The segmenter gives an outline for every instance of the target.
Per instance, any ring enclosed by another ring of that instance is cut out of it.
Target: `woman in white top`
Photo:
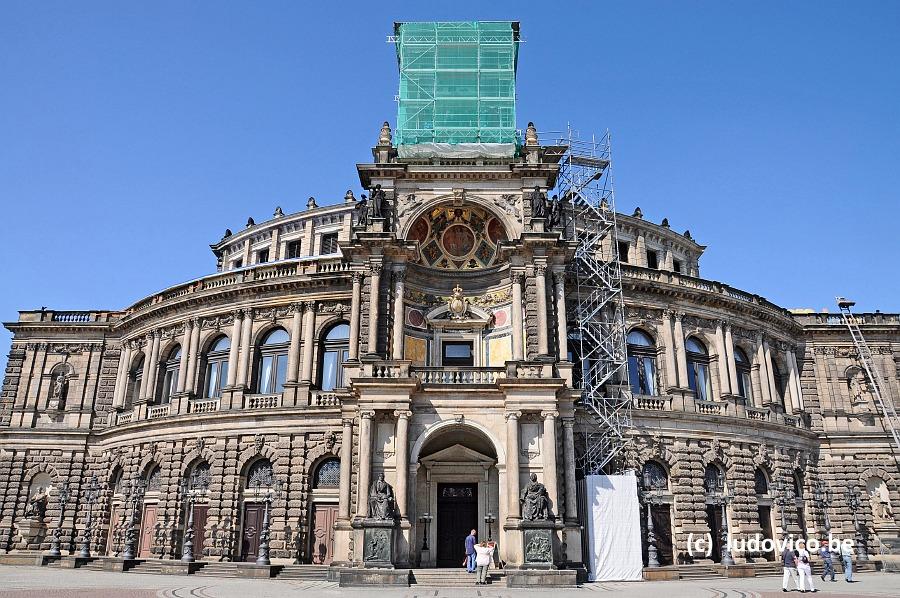
[[[475,564],[476,566],[476,585],[486,585],[487,572],[491,562],[492,556],[495,546],[493,542],[482,541],[481,544],[474,547],[476,554]]]
[[[799,575],[799,586],[801,594],[806,592],[806,591],[816,592],[813,583],[811,569],[811,556],[802,540],[797,543],[797,567]],[[809,586],[808,591],[806,587],[807,580]]]

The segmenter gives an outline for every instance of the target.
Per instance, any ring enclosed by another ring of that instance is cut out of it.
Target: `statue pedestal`
[[[529,569],[555,569],[554,544],[556,525],[553,521],[523,521],[520,525],[523,541],[523,563],[522,568]]]
[[[43,521],[36,519],[27,518],[15,522],[15,527],[17,532],[21,539],[16,548],[22,550],[26,550],[32,546],[39,547],[46,535],[47,528]]]
[[[396,548],[395,535],[396,521],[367,518],[362,520],[358,524],[362,532],[362,566],[369,568],[394,568]]]

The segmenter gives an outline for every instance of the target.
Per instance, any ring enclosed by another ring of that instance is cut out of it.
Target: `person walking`
[[[811,556],[805,545],[803,540],[798,543],[797,555],[796,556],[798,560],[797,564],[797,568],[799,575],[799,580],[800,592],[804,593],[808,591],[813,593],[817,592],[813,584],[811,565]],[[807,581],[810,588],[806,589]]]
[[[465,565],[468,573],[475,573],[475,566],[476,552],[475,550],[477,531],[473,528],[465,540],[465,552],[466,556]]]
[[[852,574],[852,557],[854,553],[854,550],[848,541],[842,541],[841,544],[840,552],[844,569],[845,581],[849,583],[853,583]]]
[[[793,550],[788,546],[786,538],[784,548],[782,554],[783,566],[784,570],[783,577],[783,592],[788,592],[788,581],[793,578],[794,582],[797,587],[797,590],[801,590],[798,574],[796,557]]]
[[[475,561],[476,565],[476,585],[486,585],[487,573],[490,566],[493,553],[495,546],[493,542],[482,541],[480,545],[474,546],[476,557]]]
[[[819,552],[820,557],[823,561],[824,569],[821,578],[824,581],[830,574],[830,580],[835,583],[835,573],[833,563],[833,558],[832,553],[826,539],[824,537],[821,541],[821,546]]]

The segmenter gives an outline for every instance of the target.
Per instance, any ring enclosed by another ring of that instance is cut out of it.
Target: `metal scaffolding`
[[[570,128],[556,143],[566,149],[560,164],[558,187],[560,197],[569,203],[572,214],[567,233],[577,245],[574,259],[570,265],[570,276],[575,282],[574,313],[575,327],[570,337],[574,359],[580,367],[580,374],[576,379],[581,390],[581,404],[593,421],[583,435],[583,449],[579,456],[579,467],[585,475],[612,472],[621,468],[621,455],[628,441],[628,432],[632,425],[630,390],[628,386],[626,340],[621,274],[618,249],[611,155],[611,141],[609,131],[599,140],[583,140]]]

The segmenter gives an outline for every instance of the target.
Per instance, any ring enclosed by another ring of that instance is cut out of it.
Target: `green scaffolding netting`
[[[398,114],[395,140],[398,145],[436,144],[516,144],[515,111],[515,86],[519,32],[517,22],[500,22],[436,22],[395,24],[395,36],[400,75]]]

